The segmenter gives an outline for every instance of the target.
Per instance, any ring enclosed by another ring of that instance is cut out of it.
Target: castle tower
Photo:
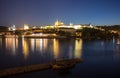
[[[56,26],[60,26],[65,24],[64,23],[57,20],[54,25]]]
[[[59,21],[57,20],[54,25],[57,26],[59,25]]]

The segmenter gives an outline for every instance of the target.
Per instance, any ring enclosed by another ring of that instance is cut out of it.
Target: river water
[[[80,58],[84,60],[84,62],[82,63],[76,64],[76,65],[73,69],[61,71],[56,71],[51,69],[47,70],[34,72],[30,73],[13,76],[9,77],[10,78],[28,78],[26,77],[33,78],[41,78],[39,77],[46,78],[74,78],[72,77],[77,78],[79,77],[84,78],[92,77],[96,78],[100,77],[115,78],[120,78],[120,73],[119,75],[120,69],[120,44],[118,44],[116,43],[120,40],[118,39],[104,40],[91,40],[73,39],[48,39],[42,38],[44,39],[36,38],[0,38],[0,70],[13,67],[25,66],[35,64],[39,64],[51,62],[52,60],[60,58],[66,58],[70,59],[75,58]]]

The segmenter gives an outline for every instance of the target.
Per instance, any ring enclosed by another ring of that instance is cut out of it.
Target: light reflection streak
[[[114,49],[115,49],[114,54],[114,58],[117,59],[120,57],[120,48],[119,50],[120,44],[120,39],[115,40],[118,41],[114,44],[116,45]],[[113,47],[114,47],[114,46],[113,45]]]
[[[6,49],[9,50],[10,50],[10,53],[11,51],[14,56],[16,53],[16,49],[18,49],[18,39],[16,38],[7,38],[5,39],[6,45]]]
[[[48,39],[31,39],[31,48],[34,53],[35,49],[37,52],[43,52],[43,50],[46,50],[48,42]]]
[[[120,57],[120,52],[119,54],[120,50],[119,48],[120,46],[118,45],[117,45],[114,52],[114,58],[117,59]]]
[[[46,50],[48,43],[48,39],[43,39],[43,49]]]
[[[31,39],[31,49],[33,53],[35,49],[34,50],[35,46],[35,39]]]
[[[54,57],[56,60],[59,56],[59,44],[58,40],[54,39],[53,42],[54,44],[53,45]]]
[[[0,38],[0,48],[2,48],[2,38]]]
[[[24,58],[27,59],[29,54],[29,50],[27,40],[23,38],[22,39],[23,51]]]
[[[69,48],[69,58],[72,59],[74,52],[73,54],[73,49],[71,45]]]
[[[42,39],[37,39],[35,40],[36,46],[36,51],[41,52],[42,50],[43,44],[42,46],[43,42]]]
[[[44,50],[43,49],[43,39],[40,39],[39,42],[40,46],[38,47],[40,47],[40,51]],[[38,45],[38,42],[37,43]]]
[[[75,40],[75,52],[74,57],[77,58],[81,58],[82,56],[82,39],[78,40]]]

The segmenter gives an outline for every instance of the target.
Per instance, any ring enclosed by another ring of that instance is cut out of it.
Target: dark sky
[[[65,24],[69,24],[71,22],[74,24],[82,24],[91,23],[97,25],[107,25],[116,24],[120,24],[120,0],[0,0],[0,26],[2,25],[6,26],[10,26],[14,24],[17,26],[21,27],[24,25],[22,24],[37,25],[53,25],[54,23],[57,19],[64,22]]]

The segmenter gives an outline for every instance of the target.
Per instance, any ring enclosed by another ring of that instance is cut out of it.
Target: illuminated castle
[[[68,28],[81,29],[85,27],[91,28],[94,27],[90,24],[75,24],[75,25],[71,23],[69,25],[65,25],[64,22],[61,22],[57,20],[54,24],[54,27],[59,28]]]
[[[54,25],[56,26],[60,26],[65,24],[64,23],[57,20]]]

